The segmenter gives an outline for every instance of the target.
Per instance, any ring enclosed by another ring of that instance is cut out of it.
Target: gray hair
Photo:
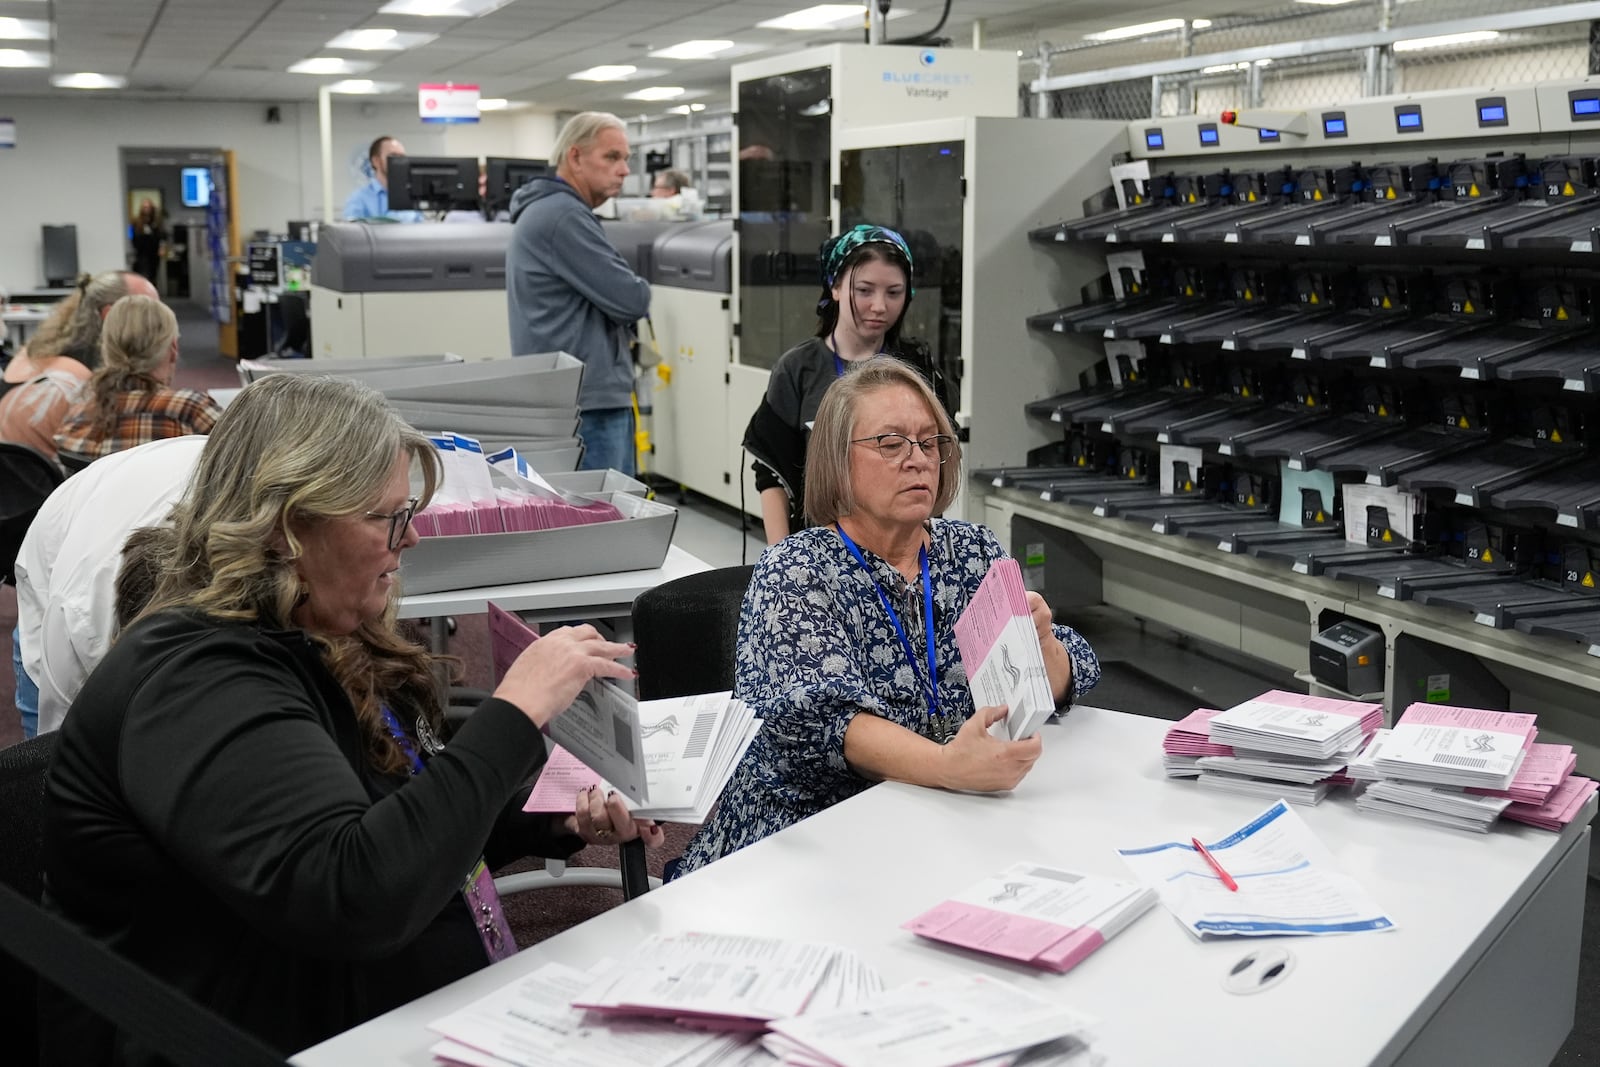
[[[877,356],[854,365],[844,376],[826,389],[816,416],[807,448],[804,511],[809,522],[828,526],[856,509],[850,474],[851,440],[855,433],[856,411],[862,398],[885,388],[904,387],[914,391],[923,401],[938,428],[937,433],[956,439],[954,454],[939,469],[939,484],[933,506],[933,514],[941,514],[951,505],[961,486],[962,451],[951,419],[923,375],[906,362],[890,356]]]
[[[656,179],[671,186],[675,193],[681,193],[684,188],[691,186],[691,180],[685,172],[675,169],[666,169],[658,172]]]
[[[622,120],[612,113],[604,112],[581,112],[568,120],[559,133],[550,156],[558,168],[566,164],[571,151],[574,147],[585,148],[594,143],[604,130],[613,128],[626,133],[626,127]]]

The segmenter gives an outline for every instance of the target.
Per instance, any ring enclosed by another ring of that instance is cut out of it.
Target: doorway
[[[237,352],[232,264],[240,257],[237,222],[233,208],[235,186],[233,152],[222,148],[120,148],[122,183],[120,211],[125,229],[123,239],[128,266],[148,275],[165,302],[175,306],[190,302],[204,309],[218,325],[218,349],[229,356]]]

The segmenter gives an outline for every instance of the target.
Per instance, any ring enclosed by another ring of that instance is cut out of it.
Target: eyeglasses
[[[884,459],[893,462],[902,462],[909,456],[912,445],[916,445],[924,456],[935,455],[941,466],[955,455],[956,441],[952,436],[940,434],[919,441],[899,433],[886,433],[859,439],[852,439],[850,443],[869,443],[875,446]]]
[[[405,505],[391,513],[366,512],[365,516],[369,518],[387,520],[389,524],[387,545],[390,551],[398,550],[405,538],[407,531],[419,505],[419,498],[414,497],[409,499]]]

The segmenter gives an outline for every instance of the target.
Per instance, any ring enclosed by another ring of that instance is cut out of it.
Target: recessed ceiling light
[[[689,40],[665,49],[649,52],[651,58],[662,58],[680,60],[694,60],[707,58],[735,47],[735,42],[728,40]]]
[[[49,82],[56,87],[87,90],[118,89],[126,87],[127,81],[126,77],[87,72],[52,75]]]
[[[369,28],[349,31],[340,34],[325,45],[329,48],[366,51],[400,51],[421,46],[437,39],[437,34],[403,33],[392,29],[380,28]]]
[[[0,40],[49,40],[51,36],[51,24],[46,20],[33,20],[8,17],[0,17]]]
[[[625,99],[649,101],[660,101],[678,98],[686,92],[686,88],[674,86],[652,86],[624,94]]]
[[[1182,28],[1187,20],[1196,28],[1205,28],[1211,25],[1210,20],[1202,19],[1186,20],[1179,18],[1173,18],[1137,24],[1128,25],[1084,35],[1084,40],[1097,41],[1116,41],[1148,36],[1174,31]]]
[[[378,64],[371,62],[348,60],[337,57],[315,57],[292,64],[287,70],[292,73],[327,75],[358,75],[371,71]]]
[[[359,95],[373,95],[398,92],[404,88],[403,84],[395,82],[379,82],[366,79],[345,79],[328,85],[328,90],[332,93]]]
[[[20,49],[0,49],[0,68],[46,68],[50,66],[51,59],[49,53],[19,50]]]
[[[391,0],[379,9],[379,13],[428,17],[472,18],[487,14],[508,4],[512,0]]]
[[[1452,34],[1395,41],[1392,46],[1394,52],[1404,52],[1458,45],[1480,43],[1496,39],[1501,35],[1499,30],[1480,30]]]
[[[569,80],[580,80],[601,82],[608,81],[620,81],[625,80],[637,73],[638,67],[630,65],[621,64],[617,65],[600,65],[568,75]]]
[[[780,17],[759,22],[757,27],[798,31],[817,31],[863,25],[864,6],[858,4],[823,4],[796,11]],[[909,10],[892,10],[889,19],[900,18],[915,12]]]

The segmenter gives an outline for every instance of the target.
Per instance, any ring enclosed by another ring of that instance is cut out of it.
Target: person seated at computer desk
[[[385,220],[399,222],[419,222],[423,220],[421,213],[413,210],[389,210],[388,162],[391,157],[406,155],[404,145],[395,138],[385,135],[374,140],[369,147],[368,157],[361,167],[369,180],[350,194],[345,203],[341,217],[342,221]]]
[[[586,627],[550,631],[517,659],[494,694],[441,746],[433,658],[395,629],[400,557],[418,538],[409,521],[438,484],[440,462],[432,446],[368,387],[347,380],[284,374],[254,382],[233,401],[208,440],[189,490],[147,550],[156,552],[154,597],[88,678],[66,717],[44,792],[45,903],[164,981],[285,1054],[309,1046],[516,951],[482,861],[494,866],[528,853],[567,857],[586,844],[661,837],[659,827],[633,822],[619,798],[581,793],[572,815],[532,815],[519,810],[546,755],[541,729],[594,677],[633,677],[616,659],[631,652]],[[79,1005],[47,993],[42,1033],[50,1063],[121,1064],[147,1060]],[[410,487],[411,468],[419,468],[420,496]]]
[[[897,358],[877,357],[849,371],[828,389],[818,411],[807,460],[806,511],[819,525],[795,534],[763,552],[744,600],[737,639],[735,693],[765,722],[720,799],[715,815],[692,840],[672,875],[679,876],[802,820],[883,780],[962,790],[1005,791],[1018,785],[1041,753],[1041,739],[999,740],[986,731],[1006,713],[1004,707],[975,708],[954,638],[954,626],[993,562],[1007,555],[993,533],[981,525],[939,518],[961,485],[961,454],[950,419],[919,372]],[[1072,628],[1055,625],[1043,597],[1028,593],[1032,616],[1057,707],[1063,709],[1098,683],[1100,665],[1090,644]]]

